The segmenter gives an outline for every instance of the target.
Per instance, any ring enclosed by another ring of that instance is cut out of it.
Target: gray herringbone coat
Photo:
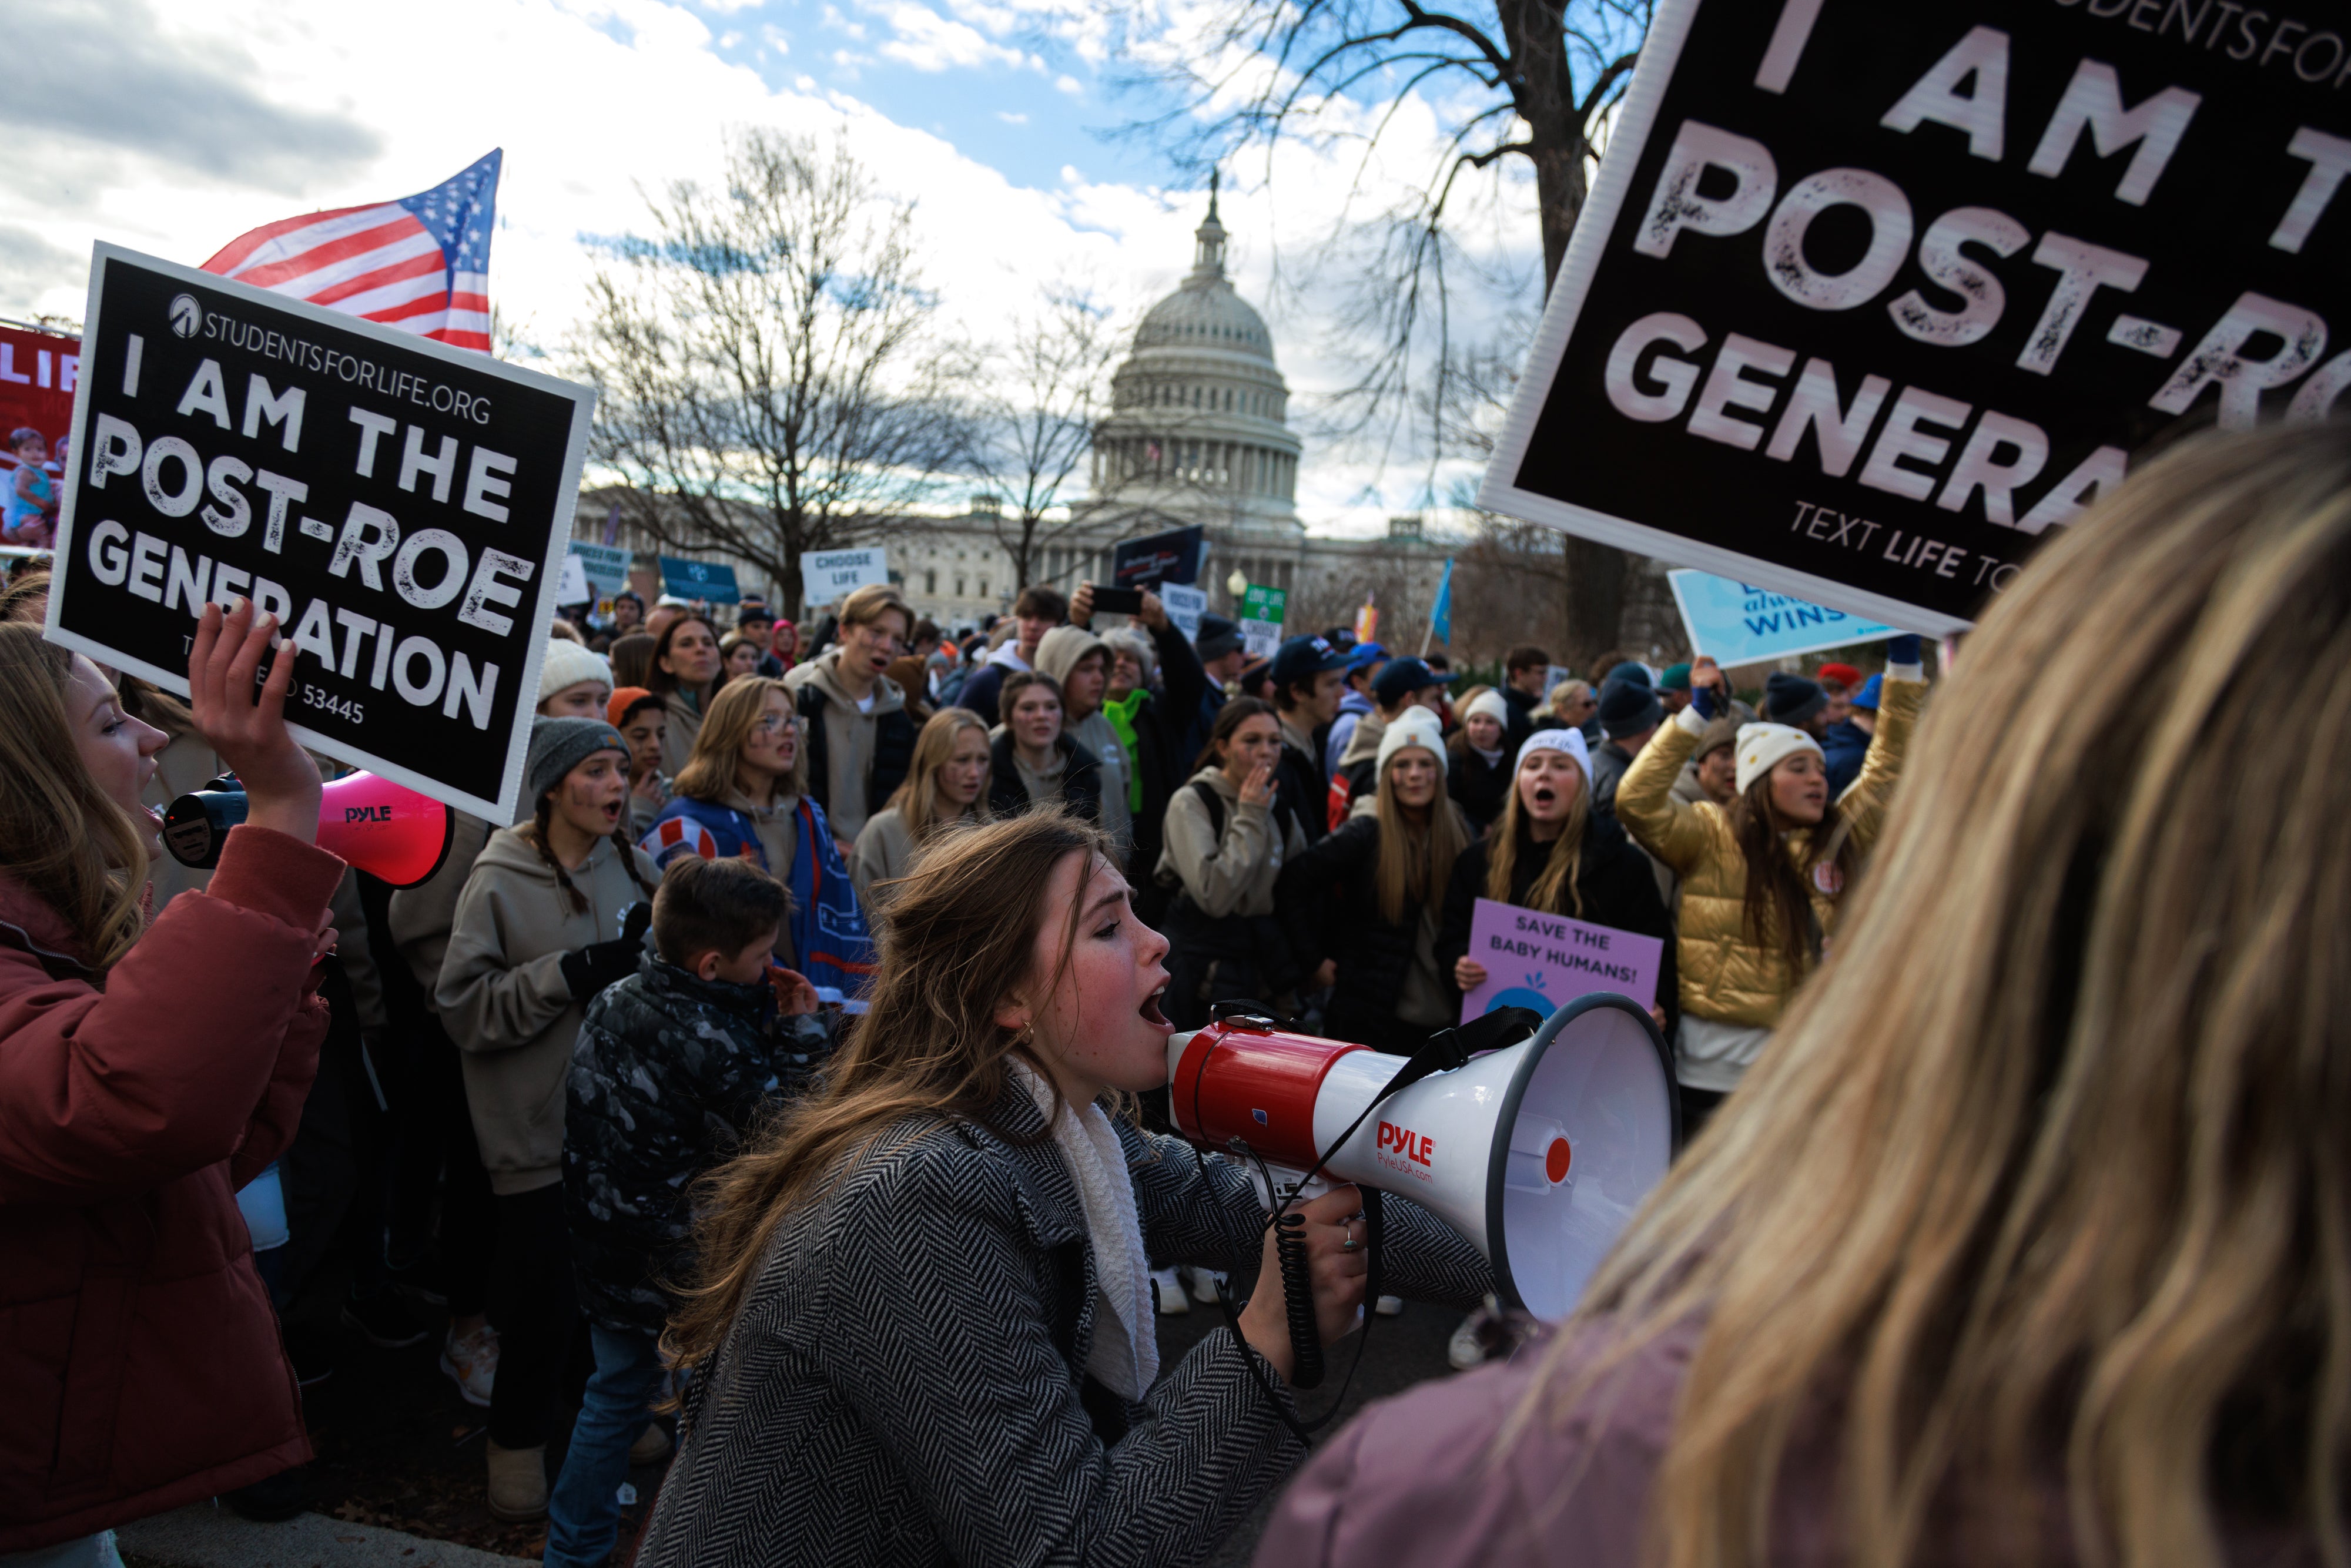
[[[921,1119],[894,1126],[805,1213],[789,1221],[703,1384],[637,1560],[643,1568],[791,1568],[1126,1564],[1170,1568],[1201,1560],[1303,1454],[1267,1406],[1229,1333],[1215,1333],[1164,1375],[1140,1405],[1123,1402],[1083,1376],[1095,1325],[1095,1270],[1078,1192],[1061,1156],[1028,1096],[1013,1090],[987,1127]],[[1121,1122],[1144,1239],[1154,1259],[1230,1267],[1237,1244],[1256,1254],[1262,1214],[1241,1170],[1213,1155],[1203,1166],[1180,1140],[1139,1134]],[[1421,1208],[1388,1200],[1385,1289],[1467,1309],[1490,1288],[1490,1273],[1474,1249]]]

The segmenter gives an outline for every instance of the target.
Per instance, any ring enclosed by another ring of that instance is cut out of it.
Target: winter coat
[[[1157,691],[1144,690],[1128,722],[1134,736],[1132,753],[1134,779],[1133,849],[1128,863],[1131,881],[1145,882],[1159,862],[1164,846],[1164,829],[1168,801],[1189,778],[1201,747],[1186,745],[1210,685],[1193,644],[1172,624],[1156,629],[1144,628],[1154,641],[1161,685]]]
[[[822,807],[804,797],[793,803],[789,815],[796,843],[784,880],[790,904],[784,929],[787,964],[807,977],[823,1001],[862,1004],[860,998],[875,965],[872,938]],[[685,853],[710,860],[748,855],[762,869],[773,870],[754,813],[733,806],[702,801],[675,796],[638,847],[664,871]]]
[[[434,996],[457,904],[473,866],[494,831],[485,821],[462,812],[452,812],[451,843],[440,867],[422,884],[392,893],[387,906],[390,935],[423,993],[427,1009],[437,1016],[439,1009]]]
[[[1108,717],[1100,709],[1065,722],[1064,734],[1094,757],[1100,773],[1096,796],[1099,822],[1113,842],[1114,857],[1123,866],[1134,845],[1129,785],[1132,760]],[[1066,624],[1049,631],[1039,645],[1035,668],[1065,689],[1071,671],[1084,656],[1100,651],[1106,671],[1111,658],[1107,644],[1087,629]]]
[[[1377,752],[1390,722],[1375,710],[1360,717],[1351,730],[1349,743],[1340,755],[1337,767],[1333,769],[1325,800],[1325,819],[1332,832],[1349,819],[1356,802],[1377,792]]]
[[[1360,722],[1376,712],[1375,706],[1368,693],[1350,686],[1343,695],[1323,749],[1325,774],[1340,772],[1345,765],[1343,760]]]
[[[476,861],[460,897],[434,993],[442,1021],[460,1051],[469,1111],[493,1191],[503,1197],[530,1192],[560,1182],[566,1071],[587,998],[574,997],[559,963],[572,950],[619,937],[625,908],[649,900],[660,871],[643,852],[629,849],[643,888],[629,876],[615,845],[601,838],[569,882],[590,902],[587,910],[576,909],[522,828],[494,833]]]
[[[1092,822],[1099,820],[1101,770],[1092,752],[1065,733],[1055,742],[1062,758],[1059,800],[1075,815]],[[1022,776],[1009,732],[997,736],[992,743],[988,800],[991,815],[1000,818],[1019,815],[1030,810],[1033,801]]]
[[[1697,1019],[1740,1027],[1774,1027],[1794,981],[1776,942],[1757,942],[1745,919],[1746,862],[1725,810],[1708,800],[1694,805],[1673,799],[1672,789],[1705,727],[1693,707],[1660,727],[1625,776],[1616,798],[1617,814],[1636,841],[1680,876],[1678,962],[1682,1009]],[[1877,731],[1858,779],[1834,805],[1835,818],[1865,853],[1876,839],[1926,689],[1922,681],[1888,680]],[[1828,862],[1809,892],[1822,937],[1833,934],[1844,888],[1823,888]],[[1785,850],[1801,863],[1814,830],[1798,830],[1784,836]]]
[[[1432,1030],[1451,1022],[1458,1011],[1458,994],[1438,965],[1423,977],[1445,1016],[1437,1020],[1402,1018],[1398,1011],[1409,973],[1419,963],[1425,904],[1408,902],[1402,921],[1389,922],[1380,911],[1376,874],[1382,826],[1376,815],[1355,816],[1284,865],[1276,891],[1278,909],[1299,969],[1310,972],[1326,958],[1335,961],[1338,975],[1325,1018],[1325,1031],[1333,1038],[1407,1051]]]
[[[1652,861],[1631,841],[1612,813],[1589,812],[1574,883],[1582,909],[1571,899],[1562,913],[1581,921],[1661,939],[1663,946],[1655,1004],[1665,1011],[1667,1039],[1671,1040],[1679,1011],[1675,920],[1655,883]],[[1494,840],[1491,835],[1469,846],[1457,861],[1446,899],[1437,949],[1440,969],[1450,985],[1455,965],[1469,952],[1475,901],[1485,896]],[[1532,909],[1531,891],[1546,864],[1551,846],[1536,844],[1521,827],[1512,862],[1509,904]],[[1479,959],[1489,970],[1497,966]]]
[[[978,715],[992,728],[1000,722],[999,703],[1001,683],[1010,674],[1032,668],[1018,653],[1014,643],[1008,642],[992,651],[979,668],[971,673],[957,692],[955,703]]]
[[[665,1289],[688,1275],[692,1182],[735,1150],[763,1110],[805,1092],[832,1046],[820,1015],[780,1018],[770,985],[705,981],[650,954],[639,972],[606,988],[590,1002],[569,1062],[563,1155],[566,1208],[581,1307],[600,1326],[658,1336],[674,1303]]]
[[[673,689],[664,696],[664,729],[659,770],[674,779],[690,758],[704,719],[704,710],[692,695],[682,689]]]
[[[1099,1310],[1096,1259],[1075,1183],[1034,1102],[1014,1084],[983,1124],[922,1115],[883,1129],[784,1220],[724,1344],[690,1391],[681,1442],[637,1556],[638,1568],[820,1563],[843,1568],[1016,1563],[1185,1565],[1203,1560],[1302,1457],[1249,1370],[1281,1390],[1280,1377],[1227,1333],[1213,1333],[1163,1375],[1139,1405],[1121,1399],[1087,1375]],[[1234,1164],[1112,1119],[1126,1156],[1143,1240],[1151,1258],[1228,1269],[1253,1266],[1263,1217],[1249,1177]],[[1468,1242],[1407,1200],[1387,1199],[1385,1275],[1395,1293],[1466,1307],[1490,1287],[1490,1272]]]
[[[1169,941],[1167,1016],[1182,1029],[1205,1025],[1210,1002],[1230,998],[1269,999],[1292,989],[1301,977],[1287,937],[1274,914],[1276,883],[1284,866],[1309,847],[1300,822],[1278,795],[1270,806],[1241,803],[1237,788],[1217,768],[1204,768],[1172,798],[1164,821],[1164,848],[1155,870],[1155,884],[1169,896],[1159,926]]]
[[[1329,781],[1319,764],[1322,747],[1314,735],[1295,726],[1290,715],[1280,715],[1279,720],[1283,747],[1274,769],[1280,804],[1293,811],[1310,843],[1320,841],[1330,830],[1328,807]]]
[[[786,677],[787,686],[794,692],[809,757],[809,793],[826,810],[834,833],[844,842],[852,842],[868,816],[882,808],[903,782],[911,762],[917,730],[900,688],[886,677],[877,676],[871,690],[872,711],[863,713],[837,679],[838,649],[814,661],[796,666]]]
[[[345,867],[337,857],[265,828],[233,828],[207,888],[175,898],[110,972],[89,968],[57,912],[0,873],[0,1555],[66,1541],[261,1480],[310,1457],[298,1390],[233,1193],[260,1174],[290,1142],[314,1075],[329,1009],[317,995],[311,943]]]
[[[1829,728],[1821,739],[1832,798],[1842,795],[1858,777],[1873,737],[1848,717]]]
[[[1489,764],[1468,742],[1466,734],[1458,732],[1448,742],[1447,792],[1475,831],[1483,834],[1498,819],[1512,785],[1514,768],[1512,754],[1504,748],[1499,760]]]
[[[1633,763],[1634,756],[1619,741],[1609,739],[1590,750],[1592,765],[1592,805],[1613,811],[1615,796],[1625,774]]]
[[[1555,727],[1557,723],[1539,698],[1528,695],[1507,682],[1499,688],[1510,713],[1505,728],[1506,749],[1515,756],[1517,750],[1536,728]]]

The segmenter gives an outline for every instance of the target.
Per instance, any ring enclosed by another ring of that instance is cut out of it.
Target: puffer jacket
[[[315,1073],[329,1007],[314,991],[313,937],[345,868],[337,857],[265,828],[235,826],[206,889],[178,896],[110,972],[87,967],[58,914],[10,879],[0,875],[0,1555],[34,1550],[258,1481],[310,1458],[298,1390],[233,1193],[260,1174],[291,1140]]]
[[[764,1108],[804,1092],[832,1045],[820,1014],[778,1018],[774,990],[765,982],[705,981],[650,954],[638,972],[603,989],[589,1005],[569,1061],[563,1148],[566,1206],[581,1307],[592,1321],[607,1328],[659,1335],[674,1304],[664,1287],[684,1277],[692,1218],[688,1194],[693,1181],[734,1150]]]
[[[1661,727],[1625,772],[1615,797],[1615,812],[1635,840],[1680,877],[1678,961],[1682,1010],[1697,1019],[1740,1027],[1775,1028],[1794,981],[1777,946],[1755,941],[1745,918],[1746,863],[1726,810],[1708,800],[1692,804],[1674,798],[1673,788],[1704,728],[1693,707]],[[1876,838],[1927,688],[1921,680],[1886,680],[1878,727],[1859,778],[1834,803],[1834,815],[1865,853]],[[1823,936],[1833,935],[1843,889],[1828,890],[1816,878],[1809,893]],[[1786,834],[1785,849],[1801,861],[1814,829]]]

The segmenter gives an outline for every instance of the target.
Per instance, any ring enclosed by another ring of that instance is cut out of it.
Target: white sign
[[[810,605],[836,604],[844,597],[861,587],[888,582],[886,549],[881,546],[861,549],[803,553],[800,559],[803,601]]]
[[[575,539],[569,543],[568,553],[580,561],[588,581],[601,597],[610,597],[628,587],[628,576],[632,561],[632,551],[623,548]]]
[[[558,605],[575,605],[592,601],[597,597],[590,586],[583,560],[578,555],[568,555],[562,559],[557,600]]]
[[[1200,617],[1207,612],[1207,593],[1204,589],[1171,583],[1163,583],[1155,590],[1166,610],[1170,620],[1188,641],[1197,639]]]

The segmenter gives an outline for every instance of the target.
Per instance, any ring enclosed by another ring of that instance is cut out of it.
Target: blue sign
[[[1751,584],[1692,570],[1669,571],[1669,582],[1688,632],[1695,656],[1711,657],[1721,666],[1731,667],[1892,637],[1898,629]]]
[[[696,561],[664,556],[658,558],[664,592],[682,598],[729,604],[739,602],[741,596],[733,566]]]

